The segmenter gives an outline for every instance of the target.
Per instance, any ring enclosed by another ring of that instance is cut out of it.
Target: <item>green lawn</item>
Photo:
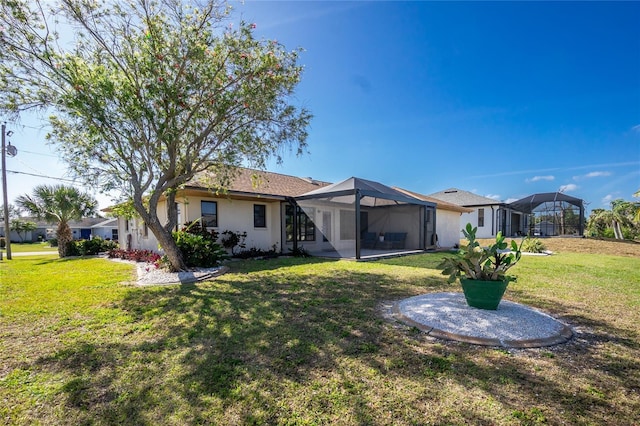
[[[539,424],[640,424],[640,258],[563,253],[549,257],[525,257],[513,271],[520,279],[510,285],[506,298],[542,309],[576,328],[577,337],[566,344],[548,348],[509,351],[430,339],[419,331],[383,318],[384,303],[427,292],[458,291],[434,268],[443,254],[429,254],[368,263],[306,259],[231,262],[232,272],[210,282],[193,285],[141,288],[126,284],[133,278],[133,266],[96,258],[61,260],[49,255],[17,259],[0,263],[0,423],[12,424],[306,424],[371,424],[375,425],[458,424],[534,425]]]
[[[11,249],[12,253],[31,252],[57,252],[58,248],[56,247],[51,247],[48,242],[22,243],[17,243],[13,242],[15,243],[11,243]],[[6,248],[1,249],[6,253]]]

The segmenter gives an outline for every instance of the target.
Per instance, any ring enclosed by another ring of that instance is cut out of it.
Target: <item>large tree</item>
[[[245,164],[262,169],[273,155],[279,160],[284,147],[294,148],[299,154],[304,150],[310,116],[306,109],[294,106],[292,96],[301,76],[302,68],[298,63],[299,50],[288,51],[278,42],[253,38],[255,25],[246,23],[232,26],[229,7],[214,1],[150,0],[113,1],[61,0],[55,3],[30,0],[2,2],[0,22],[3,26],[0,73],[0,107],[15,113],[31,108],[45,108],[51,111],[51,141],[58,143],[72,170],[82,177],[93,177],[103,190],[117,188],[128,197],[137,213],[154,233],[174,269],[184,269],[185,265],[171,235],[177,221],[176,192],[197,173],[209,171],[216,177],[210,185],[223,190],[232,177],[235,166]],[[161,224],[157,208],[162,197],[166,197],[167,220]],[[58,38],[57,30],[64,30],[65,37]]]
[[[68,223],[73,220],[78,220],[96,214],[97,201],[90,195],[80,191],[76,187],[61,185],[40,185],[34,188],[31,195],[27,194],[17,197],[15,201],[18,206],[38,218],[53,224],[57,224],[56,235],[58,242],[58,251],[61,258],[66,256],[68,243],[73,239],[72,232]]]
[[[625,239],[625,235],[631,238],[636,238],[640,233],[640,224],[636,219],[638,207],[638,203],[630,202],[622,199],[618,199],[611,202],[611,210],[601,209],[593,209],[588,220],[587,225],[588,232],[597,236],[605,236],[609,229],[612,230],[613,234],[616,239]]]

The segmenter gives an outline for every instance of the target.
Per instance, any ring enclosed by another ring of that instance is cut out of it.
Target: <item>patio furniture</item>
[[[405,242],[407,234],[406,232],[386,232],[384,235],[385,248],[398,249],[405,249]]]
[[[369,249],[374,249],[377,239],[377,234],[374,232],[363,232],[361,236],[361,244],[362,248]]]

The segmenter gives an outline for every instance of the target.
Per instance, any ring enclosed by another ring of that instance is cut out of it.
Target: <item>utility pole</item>
[[[12,260],[10,235],[9,218],[8,198],[7,193],[6,159],[6,144],[5,140],[6,132],[6,123],[3,123],[1,127],[1,138],[2,152],[1,156],[2,160],[2,178],[3,188],[4,220],[4,229],[6,249],[7,259]]]

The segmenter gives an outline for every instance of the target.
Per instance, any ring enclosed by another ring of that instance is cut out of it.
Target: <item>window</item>
[[[313,222],[305,213],[301,208],[296,206],[295,211],[297,215],[297,223],[298,227],[295,231],[295,234],[298,241],[315,241],[315,226]],[[286,205],[285,212],[286,240],[288,242],[292,242],[294,237],[294,220],[293,222],[294,207],[290,205]]]
[[[118,229],[112,229],[112,235],[111,237],[113,241],[118,241]]]
[[[145,221],[144,223],[143,221],[143,237],[146,238],[148,237],[148,226]]]
[[[202,225],[208,228],[213,227],[217,227],[218,225],[217,206],[217,202],[213,201],[201,201],[201,211]]]
[[[478,227],[484,227],[484,208],[480,208],[479,210],[478,208]]]
[[[129,231],[129,219],[125,219],[125,231]]]
[[[261,228],[266,228],[266,206],[264,205],[258,204],[254,204],[254,227]]]

